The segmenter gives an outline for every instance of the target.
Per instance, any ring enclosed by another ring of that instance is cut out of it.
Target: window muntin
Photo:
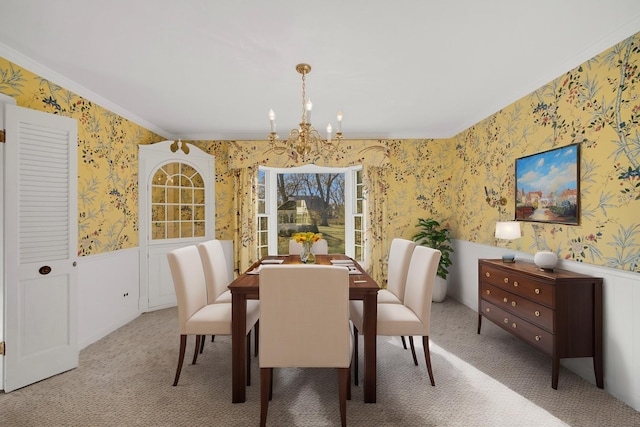
[[[151,240],[160,240],[184,238],[204,237],[206,228],[205,219],[205,198],[204,181],[201,175],[190,165],[179,162],[171,162],[160,167],[153,176],[151,187]]]

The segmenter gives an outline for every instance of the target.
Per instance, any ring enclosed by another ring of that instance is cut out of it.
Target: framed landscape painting
[[[516,159],[516,194],[515,198],[516,208],[516,220],[525,221],[579,225],[580,197],[579,179],[580,175],[579,167],[580,163],[579,144],[573,144],[567,146]]]

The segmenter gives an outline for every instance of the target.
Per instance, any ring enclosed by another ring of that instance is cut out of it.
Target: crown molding
[[[0,56],[15,64],[28,70],[41,77],[51,81],[98,105],[131,121],[163,137],[169,138],[170,134],[166,131],[114,103],[43,65],[19,52],[0,42]]]

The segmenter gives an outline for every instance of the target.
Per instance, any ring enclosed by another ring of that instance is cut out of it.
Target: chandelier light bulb
[[[276,129],[275,119],[276,117],[275,113],[271,108],[268,115],[270,120],[271,132],[274,133],[275,133]]]

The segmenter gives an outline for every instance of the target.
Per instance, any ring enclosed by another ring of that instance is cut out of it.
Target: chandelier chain
[[[306,74],[304,71],[302,74],[302,123],[306,123],[306,119],[307,119],[305,103],[306,97]]]

